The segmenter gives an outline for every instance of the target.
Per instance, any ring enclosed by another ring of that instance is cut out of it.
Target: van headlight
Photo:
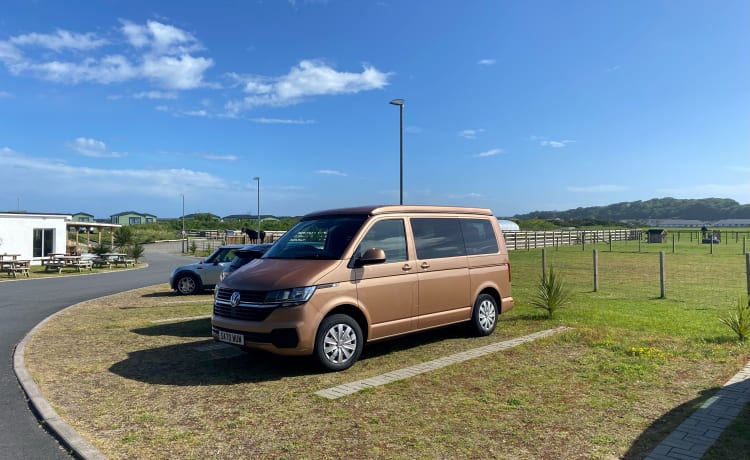
[[[282,307],[298,306],[307,302],[312,296],[316,289],[316,286],[308,286],[304,287],[299,287],[288,289],[277,290],[266,293],[264,303],[269,304],[275,304]]]

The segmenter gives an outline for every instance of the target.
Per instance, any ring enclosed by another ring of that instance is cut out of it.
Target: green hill
[[[593,219],[603,221],[662,219],[694,219],[708,221],[735,218],[750,219],[750,204],[742,205],[731,199],[716,198],[692,199],[659,198],[644,201],[622,202],[605,206],[587,207],[581,207],[564,211],[538,211],[514,216],[514,219],[524,220],[529,219],[561,219],[565,220],[576,219]]]

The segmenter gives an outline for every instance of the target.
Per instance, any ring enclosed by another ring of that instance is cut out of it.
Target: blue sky
[[[722,197],[750,204],[750,3],[745,0],[699,1],[443,1],[281,1],[33,1],[7,0],[0,18],[0,210],[71,213],[83,211],[102,218],[128,209],[170,218],[181,215],[183,194],[186,213],[209,212],[222,216],[257,212],[257,177],[260,176],[261,214],[300,215],[317,209],[399,202],[399,109],[388,101],[404,98],[404,203],[490,207],[500,217],[538,210],[558,210],[661,197],[691,198]]]

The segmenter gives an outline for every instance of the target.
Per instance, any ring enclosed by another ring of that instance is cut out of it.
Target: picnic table
[[[118,265],[122,265],[127,268],[128,265],[133,266],[135,265],[135,260],[131,258],[128,258],[128,255],[124,253],[105,253],[93,259],[93,263],[95,266],[102,267],[106,266],[110,268],[113,266],[117,267]]]
[[[2,257],[4,258],[0,258],[0,272],[6,272],[10,278],[11,274],[15,278],[18,274],[25,275],[26,277],[30,277],[29,270],[30,264],[30,260],[22,260],[15,258],[6,258]]]
[[[91,270],[93,265],[91,258],[83,258],[80,256],[71,256],[55,254],[51,254],[44,264],[45,268],[45,271],[56,269],[60,274],[64,268],[75,268],[79,272],[85,268]]]

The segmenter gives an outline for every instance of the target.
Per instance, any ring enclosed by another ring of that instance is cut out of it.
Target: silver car
[[[184,295],[188,295],[197,293],[207,289],[213,289],[219,281],[221,274],[226,266],[234,259],[236,251],[245,247],[247,245],[233,244],[220,246],[210,255],[205,259],[199,262],[178,267],[174,270],[170,277],[170,286],[180,294]]]

